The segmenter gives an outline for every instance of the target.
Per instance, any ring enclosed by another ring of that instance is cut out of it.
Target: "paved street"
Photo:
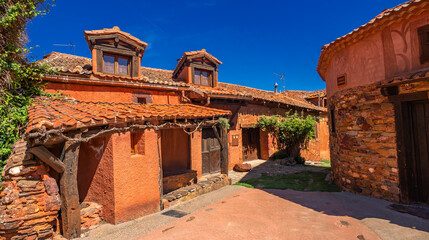
[[[429,221],[407,214],[399,213],[388,208],[391,203],[386,201],[344,192],[302,192],[290,190],[272,190],[250,189],[237,186],[227,186],[217,191],[206,194],[162,212],[129,222],[117,225],[106,224],[92,231],[87,239],[234,239],[394,239],[411,239],[415,240],[424,239],[429,239]]]

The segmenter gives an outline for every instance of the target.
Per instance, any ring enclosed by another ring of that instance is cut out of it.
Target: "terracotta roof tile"
[[[298,98],[288,96],[284,94],[278,93],[277,94],[272,91],[269,91],[251,88],[238,85],[223,83],[219,83],[219,86],[230,90],[234,90],[240,92],[251,95],[255,99],[279,103],[304,108],[316,110],[321,111],[326,111],[325,108],[318,107],[308,102],[302,98],[302,100]]]
[[[202,54],[212,59],[218,63],[218,64],[222,64],[223,63],[212,55],[205,51],[207,50],[203,49],[201,50],[194,51],[184,52],[184,56],[192,56]]]
[[[221,86],[221,82],[220,84],[219,82],[218,87],[212,87],[190,84],[191,86],[190,90],[191,90],[195,92],[209,95],[224,96],[230,96],[247,98],[251,98],[253,97],[249,94],[245,92],[239,91],[235,91],[237,90],[226,88],[228,87]]]
[[[123,36],[137,43],[137,44],[147,46],[147,43],[144,42],[128,33],[124,32],[119,29],[119,27],[114,27],[110,29],[108,28],[107,28],[100,30],[98,30],[84,31],[85,36],[90,35],[101,35],[114,34],[118,34]]]
[[[72,99],[38,97],[34,101],[34,105],[28,108],[29,118],[28,126],[25,133],[33,132],[41,129],[45,130],[54,129],[59,129],[66,131],[85,127],[98,126],[108,124],[126,123],[143,121],[147,120],[190,119],[196,119],[217,117],[229,115],[230,111],[223,110],[188,104],[178,104],[174,105],[162,104],[144,104],[122,103],[92,102],[77,101]]]
[[[72,74],[86,75],[88,76],[92,74],[92,61],[90,58],[55,52],[51,52],[53,53],[46,55],[42,60],[35,62],[38,64],[45,64],[49,65],[51,69],[57,71],[61,73]],[[173,71],[146,67],[141,67],[141,72],[142,76],[141,79],[134,79],[130,77],[119,77],[123,80],[131,82],[140,82],[154,84],[173,86],[180,86],[185,87],[189,86],[186,83],[173,81],[172,76]],[[99,73],[96,75],[101,77],[108,76]]]

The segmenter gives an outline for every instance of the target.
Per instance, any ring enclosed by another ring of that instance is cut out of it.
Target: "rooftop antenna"
[[[52,44],[55,46],[69,47],[73,48],[73,54],[76,55],[75,53],[75,49],[76,45],[69,43],[71,44]]]
[[[283,93],[285,90],[285,79],[284,81],[285,76],[284,73],[279,74],[274,72],[272,73],[279,76],[280,76],[280,80],[282,81],[283,85]]]

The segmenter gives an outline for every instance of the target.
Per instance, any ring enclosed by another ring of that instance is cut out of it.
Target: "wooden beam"
[[[64,157],[63,162],[65,165],[66,170],[64,172],[60,177],[61,208],[61,215],[63,231],[63,236],[68,239],[76,238],[80,237],[81,233],[80,208],[79,201],[79,195],[77,183],[77,175],[79,154],[80,146],[80,142],[76,142],[66,141],[64,147]],[[74,138],[78,138],[82,135],[79,133],[75,134]]]
[[[65,170],[65,166],[63,162],[62,162],[45,147],[43,146],[38,146],[30,149],[30,152],[36,156],[42,161],[45,163],[57,172],[62,174]]]

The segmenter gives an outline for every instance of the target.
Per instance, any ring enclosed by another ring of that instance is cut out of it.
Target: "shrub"
[[[263,131],[267,131],[273,135],[277,144],[278,149],[285,152],[285,156],[294,157],[297,162],[301,162],[305,161],[300,155],[300,149],[306,149],[310,140],[314,139],[315,135],[315,127],[316,117],[310,116],[305,117],[301,115],[296,114],[292,114],[287,113],[284,118],[278,115],[269,117],[267,116],[262,116],[259,120],[257,124]]]

